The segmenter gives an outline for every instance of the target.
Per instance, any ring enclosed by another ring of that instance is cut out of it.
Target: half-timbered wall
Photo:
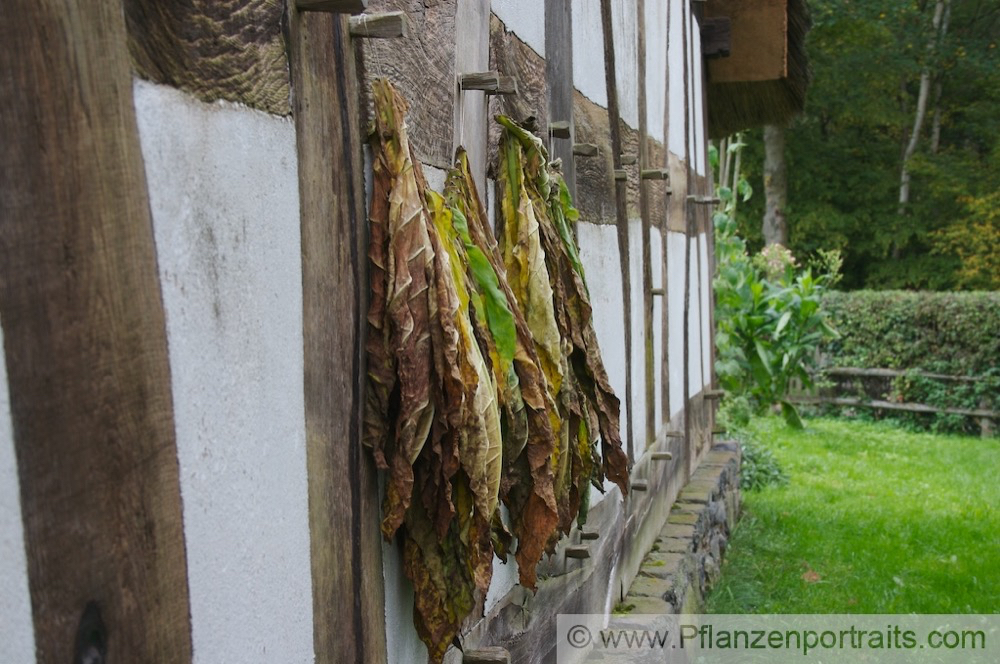
[[[147,650],[169,642],[163,662],[416,662],[427,657],[412,625],[413,594],[394,543],[378,542],[378,479],[358,438],[363,368],[360,342],[366,305],[363,132],[371,78],[388,76],[409,100],[411,138],[431,186],[440,190],[455,147],[463,143],[494,214],[495,113],[534,117],[563,166],[583,216],[576,229],[594,306],[596,330],[612,385],[622,401],[623,439],[628,439],[633,479],[649,485],[624,500],[616,486],[594,499],[588,527],[600,533],[585,561],[564,558],[566,544],[581,544],[575,531],[542,566],[543,580],[534,596],[517,585],[517,564],[496,562],[484,618],[467,624],[465,646],[504,645],[520,663],[546,657],[556,613],[608,611],[621,598],[712,432],[711,402],[702,396],[712,382],[710,197],[699,28],[690,0],[611,0],[602,12],[602,0],[368,0],[368,12],[405,11],[409,36],[360,42],[349,37],[346,16],[299,12],[292,3],[227,0],[225,11],[175,1],[95,0],[94,8],[50,7],[19,0],[0,32],[5,100],[30,92],[0,123],[2,138],[0,336],[0,608],[5,622],[1,661],[68,661],[90,601],[99,606],[109,661],[143,661]],[[488,69],[517,78],[518,95],[502,97],[458,89],[458,75]],[[47,51],[46,29],[73,34],[57,59]],[[571,139],[548,136],[549,123],[569,122]],[[596,156],[573,155],[582,143],[597,146]],[[665,171],[670,181],[641,178],[642,171]],[[674,460],[652,460],[652,451],[671,451]]]

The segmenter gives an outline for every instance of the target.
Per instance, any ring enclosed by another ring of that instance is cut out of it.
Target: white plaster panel
[[[506,26],[507,30],[514,32],[519,38],[525,42],[538,54],[544,57],[545,53],[545,2],[541,0],[492,0],[492,11]]]
[[[695,236],[690,239],[691,246],[690,250],[689,281],[690,287],[688,328],[689,332],[689,354],[689,394],[694,395],[701,391],[703,385],[702,372],[702,339],[701,306],[702,302],[699,271],[698,266],[698,241]]]
[[[694,134],[695,168],[698,174],[703,176],[707,174],[706,136],[704,106],[705,102],[704,96],[703,59],[699,24],[692,16],[692,43],[691,50],[693,62],[693,79],[692,88],[694,93],[691,100],[692,112],[694,116]]]
[[[703,232],[699,236],[700,276],[701,292],[702,350],[703,366],[702,370],[703,384],[707,387],[711,385],[712,368],[711,327],[712,323],[710,301],[713,296],[708,250],[707,237]]]
[[[632,343],[630,369],[632,385],[632,404],[634,416],[630,423],[635,427],[633,440],[636,458],[641,455],[646,446],[645,433],[646,410],[645,379],[645,332],[643,308],[644,301],[642,283],[642,228],[641,219],[629,219],[629,250],[630,254],[629,267],[631,311],[631,337]],[[620,393],[620,398],[624,398],[624,393]]]
[[[572,4],[573,78],[575,88],[594,103],[607,108],[607,92],[604,71],[604,55],[603,36],[600,9],[600,0],[574,0]]]
[[[628,416],[625,401],[627,361],[624,336],[624,310],[622,298],[622,284],[616,227],[611,225],[597,225],[579,222],[577,229],[581,258],[584,268],[592,305],[595,331],[610,384],[620,402],[620,428],[623,444],[627,440]],[[605,493],[591,492],[592,506],[603,500],[614,485],[605,480]],[[642,430],[642,421],[637,419],[637,429]]]
[[[10,406],[10,398],[2,331],[0,329],[0,614],[3,618],[3,637],[0,641],[0,662],[35,662],[35,645],[28,574],[16,458]]]
[[[312,662],[314,657],[304,411],[301,248],[295,129],[291,121],[229,104],[203,104],[171,88],[135,81],[134,96],[145,163],[166,318],[185,531],[194,661],[200,664],[238,663],[255,661]]]
[[[687,127],[687,143],[690,154],[690,166],[695,169],[699,151],[696,139],[696,108],[697,90],[694,72],[694,33],[698,25],[690,9],[690,0],[686,0],[686,8],[685,12],[687,49],[686,54],[686,78],[688,82]]]
[[[662,143],[664,139],[665,92],[667,72],[667,0],[652,0],[644,4],[644,25],[646,60],[645,84],[647,111],[647,134]]]
[[[637,15],[637,6],[634,0],[612,0],[612,17],[616,70],[616,85],[621,119],[633,129],[638,129],[638,49],[637,36],[638,32]]]
[[[671,152],[683,159],[686,155],[685,140],[685,117],[684,94],[685,59],[683,46],[684,34],[684,19],[686,8],[686,0],[667,0],[669,4],[668,58],[669,62],[669,93],[668,97],[669,115],[669,126],[668,147]]]
[[[663,297],[653,297],[652,321],[654,346],[655,405],[656,411],[657,433],[665,419],[662,406],[663,383],[662,379],[663,375],[662,369],[664,347],[663,342]],[[652,288],[661,290],[663,282],[663,266],[662,237],[658,228],[653,227],[650,231],[652,282]]]
[[[683,326],[685,258],[685,234],[668,230],[667,239],[667,292],[669,312],[668,331],[669,387],[669,400],[670,418],[681,412],[684,403],[683,370],[683,352],[684,330]]]

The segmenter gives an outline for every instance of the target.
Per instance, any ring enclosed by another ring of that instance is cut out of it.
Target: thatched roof
[[[706,16],[728,16],[731,20],[732,43],[730,57],[709,61],[707,98],[709,135],[714,138],[723,137],[738,131],[768,124],[785,125],[804,108],[805,95],[810,79],[805,39],[811,23],[805,0],[707,0]]]

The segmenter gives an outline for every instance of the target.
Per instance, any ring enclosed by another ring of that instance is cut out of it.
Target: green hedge
[[[940,406],[978,408],[984,400],[991,410],[1000,410],[1000,292],[951,292],[855,291],[826,293],[823,302],[840,337],[826,342],[822,347],[823,363],[829,366],[912,369],[952,375],[986,377],[978,383],[958,383],[908,376],[892,380],[889,386],[876,386],[884,393],[867,395]],[[978,432],[978,423],[970,418],[941,415],[932,416],[891,414],[893,418],[936,430]]]

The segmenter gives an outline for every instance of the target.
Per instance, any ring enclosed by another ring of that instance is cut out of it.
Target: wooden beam
[[[386,661],[383,578],[379,526],[379,504],[374,463],[360,442],[365,372],[363,346],[367,305],[367,231],[365,221],[360,116],[360,93],[346,15],[292,14],[289,27],[298,159],[302,259],[305,414],[314,623],[314,651],[317,664],[361,661],[380,663]]]
[[[578,559],[589,559],[591,556],[588,546],[567,546],[564,552],[565,558]]]
[[[618,168],[613,171],[613,177],[616,182],[626,182],[628,178],[627,175],[627,171],[624,169]]]
[[[648,482],[645,480],[634,480],[631,484],[631,489],[634,491],[641,491],[643,492],[648,490]]]
[[[622,154],[621,157],[621,165],[635,165],[637,162],[637,155],[633,154]]]
[[[507,649],[500,647],[487,647],[485,648],[472,649],[464,651],[461,661],[462,664],[511,664],[511,655]]]
[[[705,17],[700,20],[700,29],[702,53],[708,60],[723,57],[729,57],[731,50],[731,20],[727,17]]]
[[[622,282],[623,325],[626,367],[630,365],[632,354],[632,321],[629,235],[627,205],[627,184],[621,162],[622,147],[621,124],[617,86],[614,41],[614,33],[611,0],[601,0],[600,4],[604,57],[605,78],[615,186],[615,202],[617,237],[619,252],[620,271]],[[635,420],[632,395],[633,389],[631,372],[626,369],[624,402],[626,411],[627,430],[626,445],[628,459],[631,466],[635,459],[634,441],[635,435]]]
[[[571,138],[571,134],[570,123],[567,121],[556,121],[548,123],[548,135],[554,138],[567,139]]]
[[[575,143],[573,146],[573,155],[583,157],[593,157],[599,155],[599,149],[597,145],[588,143]]]
[[[553,134],[557,138],[571,139],[574,132],[573,101],[575,87],[573,83],[573,59],[572,0],[545,0],[545,72],[548,94],[549,118],[556,118],[567,123],[566,136]],[[549,146],[552,158],[561,160],[563,177],[573,198],[577,198],[576,173],[576,165],[572,157],[576,154],[574,144],[560,141]],[[556,123],[549,122],[550,128]]]
[[[593,541],[599,539],[600,535],[598,532],[592,531],[581,531],[580,536],[580,541]]]
[[[352,37],[361,38],[406,38],[409,34],[409,23],[405,12],[386,12],[388,13],[365,14],[349,17],[349,32]]]
[[[643,180],[647,180],[664,181],[669,180],[669,171],[666,169],[642,169],[640,173],[640,178]]]
[[[655,452],[651,454],[651,459],[655,461],[664,461],[673,459],[673,454],[670,452]]]
[[[299,11],[308,12],[319,12],[343,14],[359,14],[367,10],[368,0],[295,0],[296,7]]]
[[[826,404],[844,406],[863,407],[896,411],[928,414],[939,413],[981,418],[1000,419],[1000,413],[986,409],[970,409],[946,407],[940,407],[916,403],[900,403],[882,400],[866,400],[844,397],[795,397],[788,400],[794,403],[807,404]]]
[[[106,653],[107,661],[189,663],[192,656],[188,586],[167,341],[148,197],[132,94],[133,83],[122,4],[116,1],[9,0],[0,23],[0,94],[5,106],[0,116],[0,301],[37,657],[38,662],[73,662],[79,652]],[[79,626],[101,635],[74,643]]]
[[[478,72],[459,74],[459,86],[461,90],[480,90],[492,95],[517,95],[517,86],[515,77],[501,75],[497,72]]]

